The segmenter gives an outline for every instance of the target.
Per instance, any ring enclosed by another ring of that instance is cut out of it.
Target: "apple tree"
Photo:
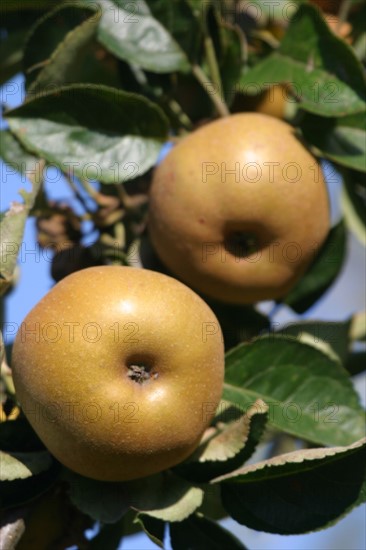
[[[27,0],[4,0],[2,4],[1,81],[6,96],[16,92],[15,75],[22,73],[25,82],[20,106],[4,110],[6,125],[1,132],[0,152],[4,165],[2,184],[7,185],[6,175],[18,173],[30,190],[20,189],[20,200],[1,213],[1,292],[5,302],[17,283],[22,267],[19,258],[26,220],[31,217],[36,229],[38,251],[52,256],[51,275],[55,283],[74,272],[90,266],[129,265],[169,273],[152,248],[147,228],[150,187],[155,168],[169,147],[174,147],[183,137],[215,119],[245,112],[257,112],[288,121],[312,155],[328,162],[342,177],[341,215],[298,283],[266,313],[259,303],[243,305],[218,301],[201,293],[220,321],[225,343],[225,379],[219,408],[194,453],[182,463],[158,474],[127,482],[100,482],[71,472],[53,457],[30,426],[17,398],[12,378],[11,344],[1,346],[1,548],[117,548],[122,538],[141,531],[162,548],[169,537],[172,549],[245,548],[245,544],[221,526],[220,520],[228,517],[252,529],[284,535],[299,534],[329,527],[365,500],[365,416],[352,378],[364,371],[365,313],[361,309],[343,322],[301,317],[328,292],[344,266],[351,232],[365,245],[365,114],[366,110],[364,2],[357,0],[330,1],[142,0]],[[51,185],[68,185],[73,196],[72,203],[48,197],[51,169],[59,175]],[[297,320],[285,329],[274,322],[275,313],[284,306],[290,309]],[[181,211],[182,222],[189,212]]]

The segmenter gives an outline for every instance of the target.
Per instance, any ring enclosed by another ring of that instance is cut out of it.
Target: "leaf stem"
[[[222,82],[219,68],[214,47],[212,39],[209,35],[206,35],[204,39],[204,45],[206,57],[212,81],[215,87],[219,92],[222,96]]]
[[[100,193],[90,184],[88,180],[79,178],[79,180],[81,184],[84,189],[96,203],[100,206],[104,206],[104,204],[101,198],[101,193]]]
[[[222,99],[220,94],[220,90],[214,89],[210,91],[206,90],[209,84],[212,88],[212,84],[204,72],[199,65],[192,65],[192,71],[194,75],[210,97],[210,98],[216,109],[218,113],[221,117],[225,117],[230,115],[229,109],[226,104]]]

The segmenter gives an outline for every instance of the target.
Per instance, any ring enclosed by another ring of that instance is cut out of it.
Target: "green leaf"
[[[209,462],[224,461],[237,455],[245,445],[249,437],[251,424],[251,420],[257,415],[266,415],[269,409],[263,401],[257,400],[249,410],[239,419],[233,421],[226,424],[222,421],[216,422],[215,427],[209,428],[206,433],[198,448],[191,459],[192,460],[198,459],[201,463]]]
[[[114,523],[121,519],[129,509],[130,497],[127,483],[115,483],[99,481],[79,475],[65,468],[63,476],[69,485],[69,495],[72,502],[79,510],[88,515],[95,520],[104,523]]]
[[[301,127],[304,135],[308,142],[315,146],[320,155],[331,160],[340,165],[357,170],[362,172],[366,172],[366,137],[364,116],[354,115],[326,119],[322,117],[310,114],[306,114],[301,123]]]
[[[26,30],[22,29],[20,30],[11,32],[7,38],[0,41],[0,85],[4,83],[21,70],[22,52],[23,45],[26,35]]]
[[[163,544],[164,539],[165,523],[162,521],[144,514],[140,513],[136,516],[135,522],[139,524],[144,532],[155,544],[161,548],[165,548]]]
[[[121,0],[99,0],[98,4],[102,7],[102,16],[98,31],[98,38],[104,46],[119,58],[137,66],[143,69],[159,73],[168,73],[174,71],[186,71],[189,66],[186,56],[178,44],[171,35],[152,15],[148,3],[143,0],[136,2]]]
[[[27,152],[21,145],[17,139],[13,136],[9,130],[2,130],[0,133],[0,156],[6,164],[8,164],[11,170],[5,169],[5,177],[12,174],[16,171],[26,176],[29,174],[30,179],[34,179],[41,180],[43,166],[39,158]]]
[[[364,174],[354,171],[347,171],[344,176],[344,183],[341,203],[346,223],[361,244],[366,245],[366,186],[364,182]]]
[[[43,90],[54,88],[64,84],[80,81],[80,74],[86,61],[87,50],[91,48],[91,41],[96,31],[100,16],[95,10],[76,4],[72,6],[62,5],[48,13],[37,22],[29,34],[24,54],[24,65],[26,76],[26,86],[30,94],[36,94]]]
[[[348,447],[307,449],[275,457],[265,461],[245,467],[233,474],[215,481],[221,482],[223,504],[229,514],[240,523],[257,530],[280,534],[298,534],[324,527],[342,515],[359,500],[365,477],[366,440],[361,440]]]
[[[136,510],[159,520],[172,522],[184,520],[196,510],[202,503],[203,497],[203,493],[202,489],[193,486],[185,480],[181,479],[169,472],[134,481],[131,493],[132,502],[131,506]]]
[[[353,388],[349,375],[339,362],[316,348],[290,338],[273,336],[261,338],[249,344],[241,345],[227,353],[225,380],[223,398],[246,410],[257,399],[262,399],[269,407],[269,423],[275,428],[298,437],[323,445],[348,445],[363,436],[365,428],[364,412],[360,405],[358,395]]]
[[[106,183],[116,183],[130,179],[142,174],[155,164],[162,144],[166,140],[168,131],[166,119],[158,107],[143,97],[100,85],[75,85],[63,87],[40,96],[7,113],[9,125],[12,131],[26,148],[58,166],[63,170],[84,179],[96,179]]]
[[[22,415],[14,420],[0,423],[0,438],[2,450],[11,453],[25,452],[25,453],[44,450],[44,447],[27,420]]]
[[[121,520],[112,524],[103,525],[97,535],[91,539],[88,546],[88,550],[116,550],[119,546],[124,533],[124,522],[125,521]]]
[[[47,490],[55,483],[59,476],[60,466],[51,456],[47,451],[39,451],[41,452],[27,453],[15,452],[9,453],[1,452],[0,456],[1,464],[1,479],[0,508],[8,508],[22,505],[27,502],[35,498]],[[3,423],[6,424],[12,423],[13,421]]]
[[[9,210],[0,214],[0,294],[4,293],[12,283],[15,268],[22,241],[26,219],[34,203],[42,180],[36,176],[32,178],[33,182],[31,193],[21,189],[20,193],[24,201],[23,203],[15,202],[12,203]]]
[[[81,82],[84,65],[93,62],[93,57],[89,55],[92,48],[92,41],[96,32],[99,18],[99,14],[76,5],[71,8],[66,6],[60,6],[54,11],[43,19],[32,35],[28,45],[26,60],[30,65],[30,57],[33,58],[33,67],[28,65],[28,71],[34,71],[34,67],[42,67],[29,87],[28,91],[31,96],[38,94],[41,90],[53,89],[64,84],[70,84],[74,82]],[[56,36],[64,31],[65,35],[54,50],[49,47],[55,46],[55,35],[49,43],[42,39],[46,28],[47,38],[52,28],[53,33],[58,20],[62,20],[62,26]],[[43,57],[41,61],[36,62],[37,54]],[[67,21],[66,29],[63,27]],[[69,32],[65,32],[69,26]]]
[[[267,419],[268,408],[263,401],[257,400],[247,411],[244,415],[233,409],[232,404],[222,402],[218,409],[219,413],[214,421],[215,425],[207,429],[196,451],[189,457],[187,461],[177,466],[174,470],[181,476],[193,481],[206,482],[213,478],[236,469],[242,465],[253,453],[263,433]]]
[[[316,7],[309,4],[303,4],[291,20],[286,33],[278,49],[241,77],[240,86],[247,86],[254,83],[264,88],[271,84],[285,82],[289,83],[298,99],[300,107],[305,110],[328,117],[341,116],[347,114],[364,112],[366,108],[366,87],[361,64],[350,47],[342,40],[332,33]]]
[[[243,62],[243,56],[242,45],[245,39],[239,27],[226,24],[222,21],[220,21],[219,29],[221,46],[221,53],[218,59],[222,82],[223,91],[223,95],[227,100],[230,103],[234,97],[236,91],[235,88],[237,83],[240,78]]]
[[[338,224],[331,229],[327,238],[312,264],[296,286],[290,291],[283,301],[298,313],[303,313],[313,305],[324,293],[332,284],[338,276],[343,266],[346,252],[346,229],[342,219]]]
[[[227,350],[235,346],[242,341],[247,341],[257,336],[262,332],[270,329],[270,321],[268,317],[256,310],[253,306],[229,304],[214,301],[211,297],[203,296],[203,297],[215,314],[219,321],[223,333],[225,346]]]
[[[176,523],[170,526],[170,531],[171,543],[173,550],[208,550],[246,550],[246,548],[235,536],[215,522],[200,514],[190,516],[187,520],[180,523]]]
[[[47,451],[43,451],[30,453],[11,453],[0,451],[0,460],[1,466],[0,477],[0,481],[12,481],[18,479],[25,479],[38,474],[50,468],[52,461],[51,455]]]
[[[179,45],[190,61],[195,62],[200,53],[202,37],[202,33],[201,26],[203,14],[203,8],[202,4],[197,14],[187,0],[149,0],[147,3],[154,17],[170,34]]]
[[[342,362],[347,358],[351,342],[350,333],[352,318],[347,320],[335,322],[330,321],[308,320],[296,322],[291,322],[276,334],[281,334],[294,337],[301,340],[303,335],[311,336],[307,340],[308,343],[315,346],[321,343],[326,343],[335,352]]]
[[[353,376],[357,375],[365,371],[366,371],[366,352],[359,351],[361,352],[355,352],[350,354],[346,361],[344,366],[349,372]]]
[[[7,0],[1,3],[1,11],[4,12],[26,10],[36,10],[36,11],[49,8],[50,4],[50,0]]]

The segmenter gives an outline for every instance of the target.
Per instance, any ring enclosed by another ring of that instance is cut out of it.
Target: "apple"
[[[331,31],[339,37],[346,41],[348,44],[352,44],[352,35],[351,37],[352,29],[352,25],[346,21],[340,22],[338,16],[336,15],[325,13],[324,18],[328,25]]]
[[[100,480],[117,481],[139,478],[164,470],[184,460],[196,448],[204,431],[214,415],[221,396],[224,372],[224,352],[222,335],[217,319],[206,303],[190,289],[175,279],[146,269],[115,266],[90,267],[69,275],[53,287],[29,313],[18,331],[13,348],[12,365],[16,393],[26,416],[43,443],[60,462],[79,474]]]
[[[231,109],[232,113],[254,111],[258,113],[264,114],[281,119],[286,119],[290,115],[291,115],[295,105],[295,100],[291,99],[290,90],[289,86],[286,83],[270,86],[257,95],[252,95],[245,93],[238,93],[234,99]]]
[[[155,252],[170,272],[194,289],[205,295],[226,303],[247,304],[284,297],[306,271],[327,236],[330,222],[327,189],[319,164],[296,135],[292,126],[275,118],[257,113],[242,113],[229,116],[209,123],[183,138],[168,154],[155,170],[149,194],[149,235]]]

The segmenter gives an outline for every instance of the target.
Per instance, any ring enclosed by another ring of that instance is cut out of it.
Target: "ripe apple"
[[[252,95],[245,93],[238,93],[234,99],[231,109],[232,113],[254,111],[258,113],[264,114],[281,119],[286,119],[293,110],[294,104],[294,100],[291,99],[289,86],[284,83],[282,84],[276,84],[267,88],[257,95]]]
[[[240,304],[253,303],[261,300],[282,298],[294,285],[307,269],[327,235],[329,227],[329,210],[326,186],[318,163],[296,136],[293,128],[288,124],[272,117],[256,113],[243,113],[229,116],[205,125],[181,140],[168,154],[155,171],[150,191],[149,233],[152,244],[160,259],[172,273],[194,289],[223,302]]]
[[[339,19],[337,15],[329,14],[325,13],[324,18],[328,25],[331,31],[339,37],[346,41],[348,44],[352,44],[352,38],[351,34],[352,30],[352,25],[346,21],[339,23]]]
[[[82,475],[101,480],[128,480],[153,474],[181,462],[194,450],[215,412],[221,396],[224,371],[224,354],[222,336],[217,319],[207,304],[190,289],[175,279],[149,270],[128,267],[104,266],[84,269],[64,278],[32,309],[19,329],[13,348],[13,373],[16,392],[25,414],[38,435],[53,455],[63,464]]]

